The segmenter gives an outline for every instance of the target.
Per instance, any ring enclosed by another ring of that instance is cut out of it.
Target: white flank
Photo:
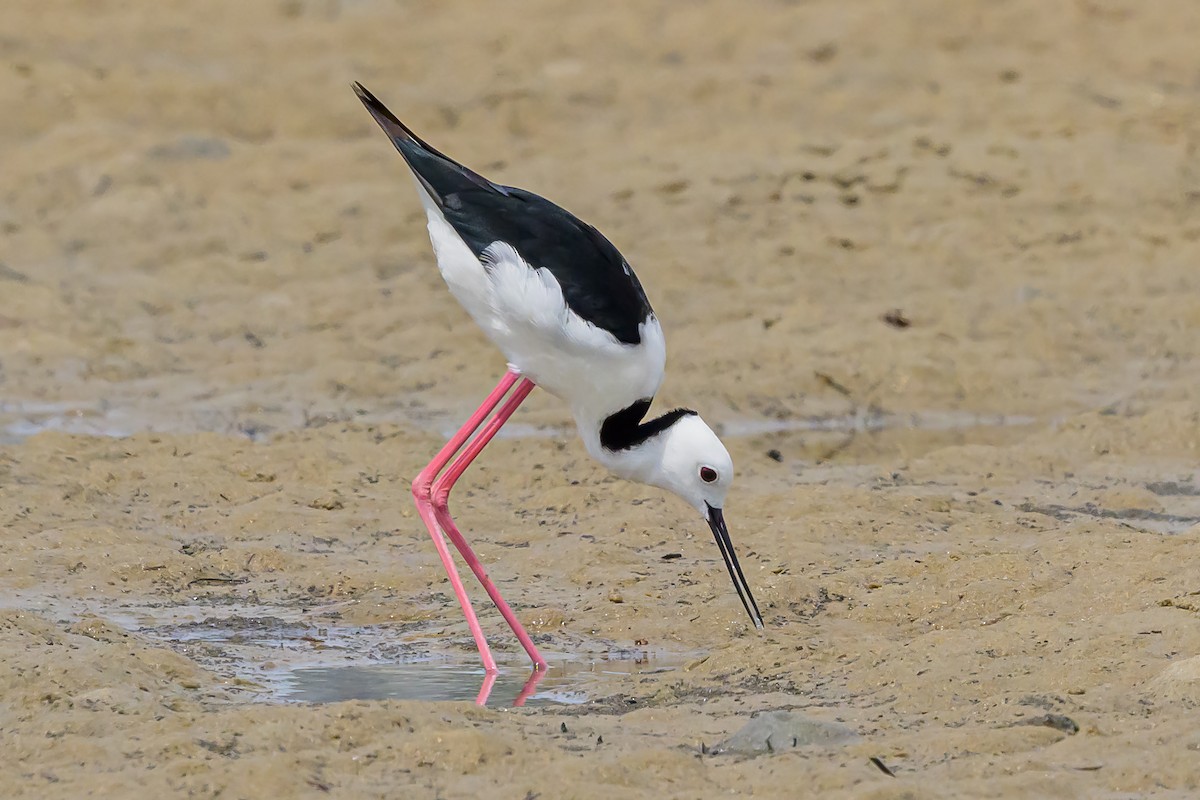
[[[567,305],[559,285],[549,270],[531,267],[509,243],[495,242],[484,252],[485,267],[441,214],[435,203],[418,183],[428,219],[428,229],[438,266],[451,292],[506,357],[509,362],[538,385],[567,402],[582,427],[657,393],[663,378],[666,356],[665,341],[659,322],[652,315],[640,325],[641,341],[637,346],[621,343],[610,333],[579,317]]]

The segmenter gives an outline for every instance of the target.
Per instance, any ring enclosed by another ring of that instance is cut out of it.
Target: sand
[[[15,2],[0,37],[0,459],[0,777],[8,797],[685,798],[717,797],[1194,797],[1200,790],[1200,167],[1200,6],[1193,2],[886,0],[667,4],[396,2]],[[511,708],[526,667],[495,611],[479,609],[506,672],[493,707],[393,694],[316,704],[283,690],[297,667],[426,663],[479,680],[471,641],[407,491],[412,477],[503,372],[503,361],[446,292],[433,264],[417,198],[400,162],[348,88],[360,79],[432,143],[496,179],[546,194],[604,230],[636,267],[669,337],[669,374],[657,406],[690,405],[725,433],[739,473],[726,515],[768,626],[750,630],[703,522],[675,498],[609,478],[587,458],[561,403],[538,392],[460,485],[454,509],[500,586],[553,662],[559,695]],[[760,711],[846,735],[767,749],[715,752]]]

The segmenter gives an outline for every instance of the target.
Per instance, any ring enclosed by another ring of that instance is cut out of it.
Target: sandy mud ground
[[[0,782],[10,797],[685,798],[722,797],[1197,797],[1200,772],[1200,3],[1163,0],[661,3],[303,1],[126,3],[15,1],[5,7],[0,56]],[[672,349],[660,407],[688,403],[725,431],[740,474],[727,513],[768,627],[750,631],[704,524],[676,500],[607,477],[587,459],[559,402],[538,393],[456,493],[458,518],[555,667],[528,708],[508,708],[525,674],[521,655],[492,610],[483,620],[507,668],[491,708],[471,705],[479,680],[471,641],[407,491],[410,479],[499,376],[504,363],[443,289],[403,165],[348,89],[360,79],[434,144],[491,176],[550,196],[603,229],[633,262],[661,316]],[[711,752],[759,711],[784,711],[852,733],[756,754]]]

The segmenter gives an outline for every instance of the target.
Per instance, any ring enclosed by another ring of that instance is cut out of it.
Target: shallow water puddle
[[[620,652],[615,656],[596,660],[563,657],[551,663],[545,675],[533,675],[524,663],[507,667],[490,682],[480,666],[429,660],[403,663],[334,667],[308,667],[291,670],[283,678],[279,698],[288,701],[320,703],[348,700],[386,700],[475,701],[484,693],[487,706],[581,704],[616,690],[612,678],[665,673],[680,668],[685,659],[664,654],[632,654]]]
[[[440,639],[414,638],[411,627],[318,625],[307,622],[282,619],[276,616],[212,618],[179,626],[139,629],[140,634],[161,637],[199,663],[258,688],[260,701],[321,703],[357,700],[477,701],[491,706],[577,704],[621,691],[619,684],[633,677],[671,672],[696,657],[696,653],[678,654],[656,649],[631,649],[580,646],[574,654],[543,652],[550,664],[544,673],[534,674],[523,655],[497,654],[502,673],[488,677],[471,648]],[[445,653],[449,645],[457,650],[452,656]]]
[[[598,641],[570,641],[570,654],[542,648],[550,668],[534,675],[524,654],[495,653],[502,672],[489,678],[480,665],[470,638],[429,637],[425,624],[346,625],[336,622],[337,609],[314,609],[220,604],[141,605],[65,600],[36,592],[20,592],[0,597],[0,607],[27,609],[68,626],[88,617],[99,617],[156,645],[171,648],[226,679],[254,702],[322,703],[355,700],[485,701],[488,706],[579,704],[628,690],[630,680],[677,670],[702,654],[641,647],[623,649]]]
[[[501,674],[487,676],[472,650],[449,656],[438,653],[448,642],[405,639],[384,644],[379,640],[398,636],[396,629],[353,628],[341,629],[322,626],[318,638],[312,630],[275,631],[256,641],[243,630],[211,631],[202,641],[226,651],[219,671],[233,671],[262,688],[264,701],[320,703],[360,700],[476,701],[489,706],[579,704],[621,691],[620,685],[630,678],[674,671],[696,657],[695,653],[679,654],[658,650],[603,649],[569,654],[542,651],[549,662],[547,671],[534,674],[523,655],[499,656]],[[235,649],[242,656],[230,658]]]
[[[356,699],[485,700],[488,705],[579,703],[619,691],[615,683],[631,677],[672,671],[698,656],[694,653],[672,653],[656,648],[619,649],[598,643],[577,645],[573,654],[545,652],[549,670],[534,676],[524,655],[497,654],[502,673],[489,679],[479,663],[473,645],[425,637],[413,626],[351,626],[324,623],[277,609],[262,609],[262,615],[249,616],[244,607],[231,617],[208,616],[188,623],[137,627],[138,633],[162,639],[205,666],[257,686],[264,701],[325,703]],[[445,652],[450,645],[456,650],[452,656]]]

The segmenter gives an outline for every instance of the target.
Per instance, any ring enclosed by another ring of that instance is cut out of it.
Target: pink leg
[[[448,507],[448,498],[453,485],[533,389],[535,385],[527,379],[522,379],[492,417],[441,477],[435,479],[432,488],[433,505],[437,522],[450,538],[512,630],[538,670],[544,670],[547,666],[532,640],[508,605],[461,533],[451,518]]]
[[[412,489],[418,512],[429,531],[457,598],[461,606],[478,649],[486,671],[492,674],[498,670],[457,571],[437,520],[432,501],[432,485],[435,478],[467,440],[480,426],[520,377],[518,372],[509,370],[483,403],[434,458],[414,479]]]

